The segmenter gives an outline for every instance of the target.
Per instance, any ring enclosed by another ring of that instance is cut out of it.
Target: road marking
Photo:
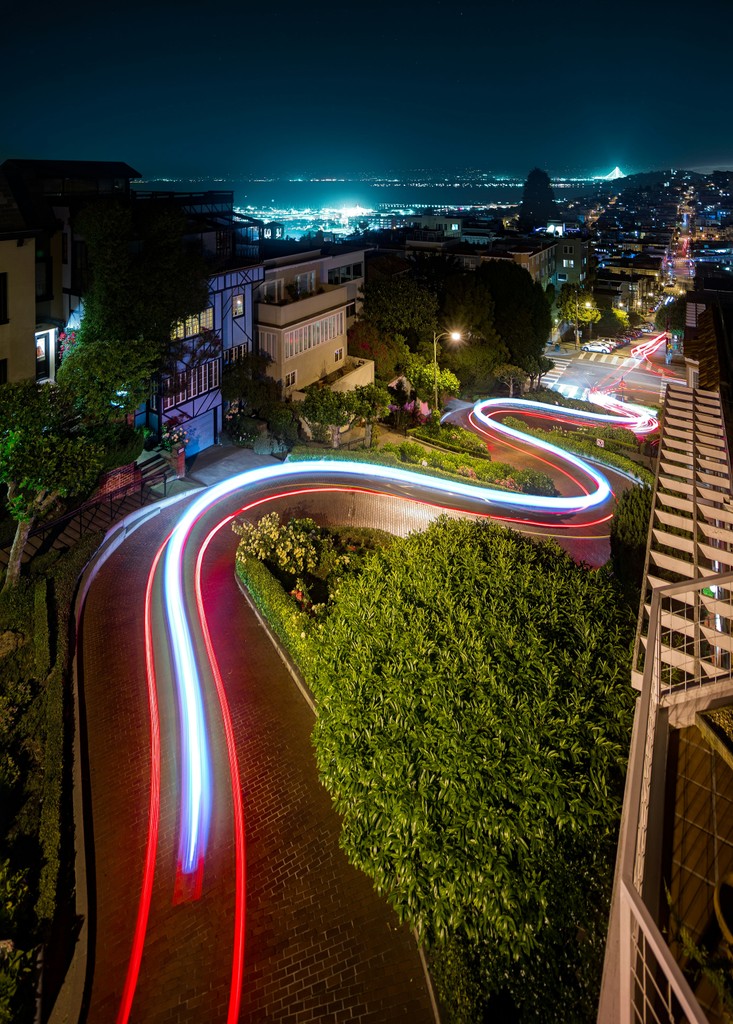
[[[556,359],[554,361],[555,365],[552,370],[545,374],[544,374],[542,379],[545,386],[550,387],[563,375],[572,361],[568,359]]]

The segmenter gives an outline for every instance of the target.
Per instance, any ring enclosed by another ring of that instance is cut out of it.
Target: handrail
[[[643,933],[644,937],[665,977],[670,990],[678,1002],[688,1024],[709,1024],[708,1018],[701,1008],[699,1003],[643,901],[627,877],[621,876],[620,881],[620,893],[622,905],[621,921],[627,916],[632,918]],[[646,1017],[632,1018],[633,995],[630,990],[627,997],[622,1003],[622,1020],[647,1019]],[[651,978],[658,996],[663,997],[656,977]],[[630,985],[633,966],[628,961],[627,981]],[[628,938],[631,939],[631,928],[627,927]]]

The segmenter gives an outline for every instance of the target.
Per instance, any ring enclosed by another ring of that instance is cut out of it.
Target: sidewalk
[[[277,464],[280,460],[270,455],[257,454],[251,449],[237,446],[227,439],[186,459],[186,477],[179,479],[169,476],[165,485],[159,484],[150,489],[158,501],[162,496],[169,497],[180,495],[195,489],[206,487],[250,469],[268,465]],[[141,467],[158,456],[158,452],[143,452],[137,461]]]

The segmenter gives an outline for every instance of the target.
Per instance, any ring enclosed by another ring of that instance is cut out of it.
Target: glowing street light
[[[434,357],[433,361],[434,367],[434,408],[438,410],[438,374],[437,351],[437,343],[439,339],[449,338],[455,343],[459,342],[463,339],[461,333],[456,331],[447,331],[440,333],[434,331],[433,336],[433,351]]]

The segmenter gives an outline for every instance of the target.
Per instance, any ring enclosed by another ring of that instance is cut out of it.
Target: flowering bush
[[[181,427],[177,425],[169,425],[164,428],[161,438],[161,447],[167,451],[172,451],[189,444],[189,438],[187,432]]]
[[[74,349],[77,341],[77,331],[70,331],[68,332],[60,332],[58,336],[59,350],[59,358],[62,359]]]
[[[235,444],[245,447],[253,447],[259,433],[256,421],[251,417],[238,410],[232,408],[225,414],[225,429]]]

